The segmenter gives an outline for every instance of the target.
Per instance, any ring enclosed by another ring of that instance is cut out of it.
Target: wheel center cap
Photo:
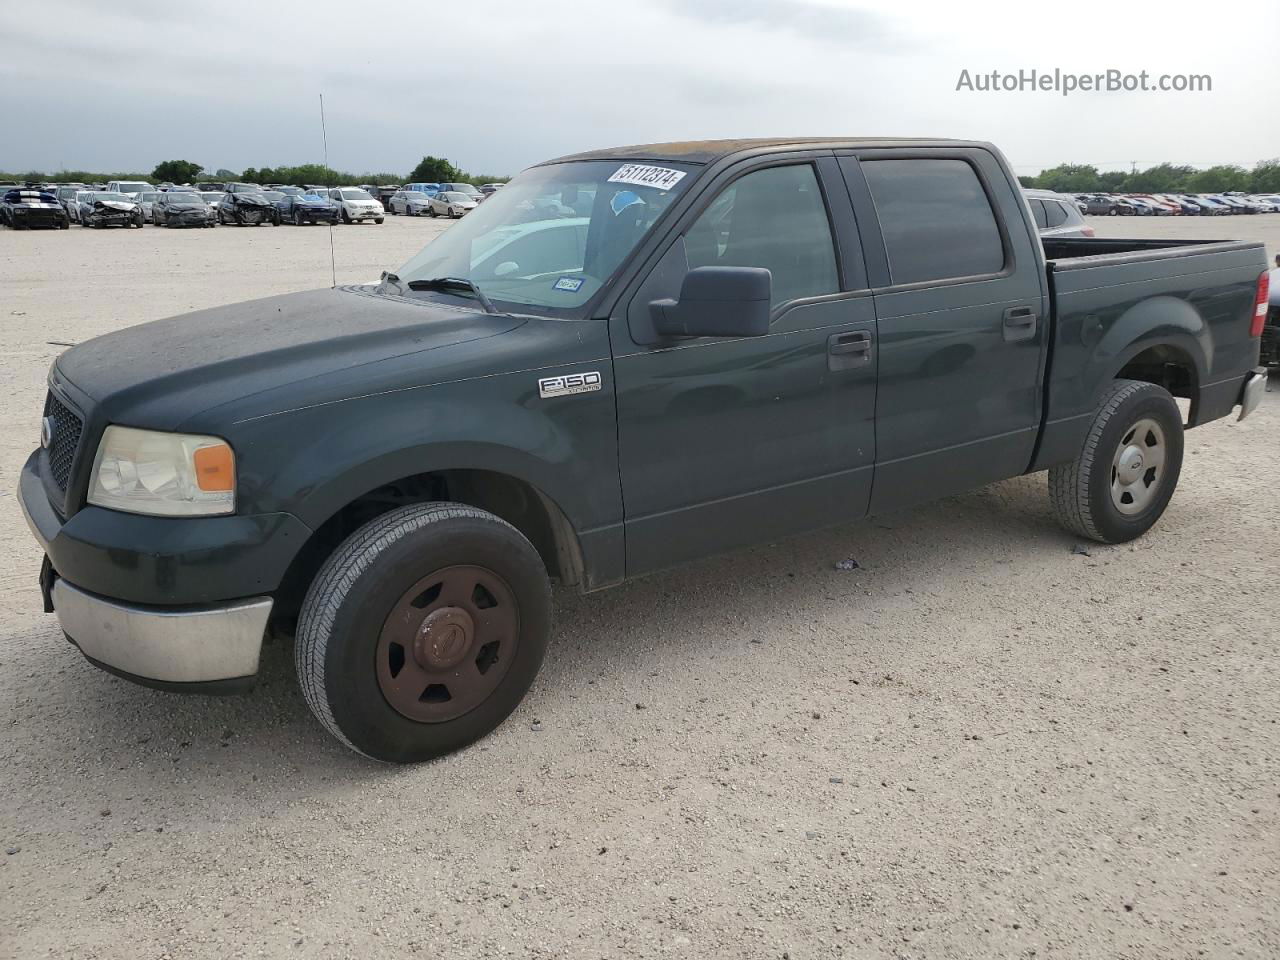
[[[469,613],[458,607],[445,607],[433,611],[425,618],[417,633],[414,645],[414,657],[422,667],[432,670],[442,670],[451,668],[461,662],[471,649],[475,623]]]
[[[1123,483],[1129,484],[1135,482],[1142,474],[1145,462],[1142,449],[1131,445],[1122,453],[1118,466],[1118,473]]]

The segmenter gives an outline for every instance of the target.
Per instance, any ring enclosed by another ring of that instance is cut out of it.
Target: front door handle
[[[1038,317],[1032,307],[1025,305],[1007,308],[1003,314],[1003,337],[1006,342],[1013,342],[1030,339],[1035,336]]]
[[[873,339],[871,333],[865,330],[859,330],[835,334],[828,337],[828,369],[834,371],[866,365],[871,362]]]

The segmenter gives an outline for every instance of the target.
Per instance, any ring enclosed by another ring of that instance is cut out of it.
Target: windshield
[[[119,189],[121,193],[132,193],[148,191],[151,187],[150,184],[142,182],[119,182]]]
[[[159,192],[149,192],[141,194],[140,199],[145,202],[152,203],[159,197]]]
[[[304,191],[301,188],[295,187],[282,186],[273,188],[273,192],[293,196],[297,196],[302,195]]]
[[[271,190],[273,191],[264,191],[261,195],[272,201],[278,201],[284,198],[285,194],[278,191]]]
[[[198,193],[178,192],[169,192],[166,197],[166,204],[171,206],[184,204],[191,205],[204,204],[203,198]]]
[[[551,315],[583,306],[600,290],[690,180],[691,165],[670,163],[655,165],[610,161],[581,161],[537,167],[526,171],[432,242],[397,272],[403,282],[450,277],[470,280],[490,298]]]
[[[93,194],[93,199],[98,200],[121,201],[119,202],[133,203],[132,199],[121,193],[109,192],[98,192]]]
[[[340,192],[343,199],[352,200],[373,200],[369,193],[362,189],[345,189]]]
[[[211,203],[220,199],[223,195],[217,192],[205,192],[200,194],[200,197],[207,203]]]
[[[423,193],[415,191],[407,191],[403,193],[403,198],[412,201],[424,201],[428,199],[426,195]]]

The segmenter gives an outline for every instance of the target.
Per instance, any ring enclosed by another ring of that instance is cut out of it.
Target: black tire
[[[1100,542],[1113,544],[1130,541],[1148,531],[1159,519],[1169,504],[1178,483],[1183,455],[1183,426],[1180,412],[1172,396],[1159,385],[1129,380],[1116,380],[1104,394],[1079,454],[1070,462],[1049,469],[1049,490],[1053,509],[1060,523],[1074,534]],[[1127,516],[1116,504],[1113,494],[1115,459],[1136,424],[1145,420],[1155,421],[1162,433],[1163,459],[1158,481],[1160,487],[1151,494],[1151,501],[1141,511]]]
[[[538,552],[519,531],[494,515],[464,504],[438,502],[401,507],[370,521],[345,540],[323,565],[307,592],[298,623],[295,660],[300,686],[309,706],[325,728],[348,747],[374,760],[403,763],[423,761],[460,749],[492,731],[508,717],[530,688],[544,657],[551,623],[550,584]],[[431,722],[411,719],[389,702],[378,675],[377,653],[390,612],[424,578],[435,572],[463,566],[481,568],[504,581],[516,605],[514,651],[490,693],[461,715]]]
[[[348,212],[345,207],[342,209],[341,216],[342,222],[347,225],[351,225],[352,221]]]
[[[294,225],[299,227],[303,226],[302,214],[298,211],[294,211],[293,220]]]
[[[434,219],[438,216],[437,212],[434,206],[430,206],[428,209],[429,216]]]
[[[375,218],[375,224],[380,225],[384,223],[384,218]]]

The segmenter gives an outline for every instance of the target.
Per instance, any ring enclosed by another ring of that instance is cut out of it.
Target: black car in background
[[[288,194],[275,204],[282,222],[299,226],[316,223],[326,223],[333,224],[338,221],[340,214],[340,207],[327,197],[312,193],[301,193],[296,195]]]
[[[119,226],[124,227],[144,227],[144,216],[142,207],[124,194],[113,192],[100,191],[81,195],[78,219],[82,226],[96,228]]]
[[[188,191],[170,190],[159,194],[152,206],[153,223],[157,226],[176,227],[211,227],[215,225],[215,212],[198,192]]]
[[[65,229],[69,227],[69,216],[54,194],[47,191],[17,188],[5,191],[0,201],[0,222],[12,229],[46,228]]]

